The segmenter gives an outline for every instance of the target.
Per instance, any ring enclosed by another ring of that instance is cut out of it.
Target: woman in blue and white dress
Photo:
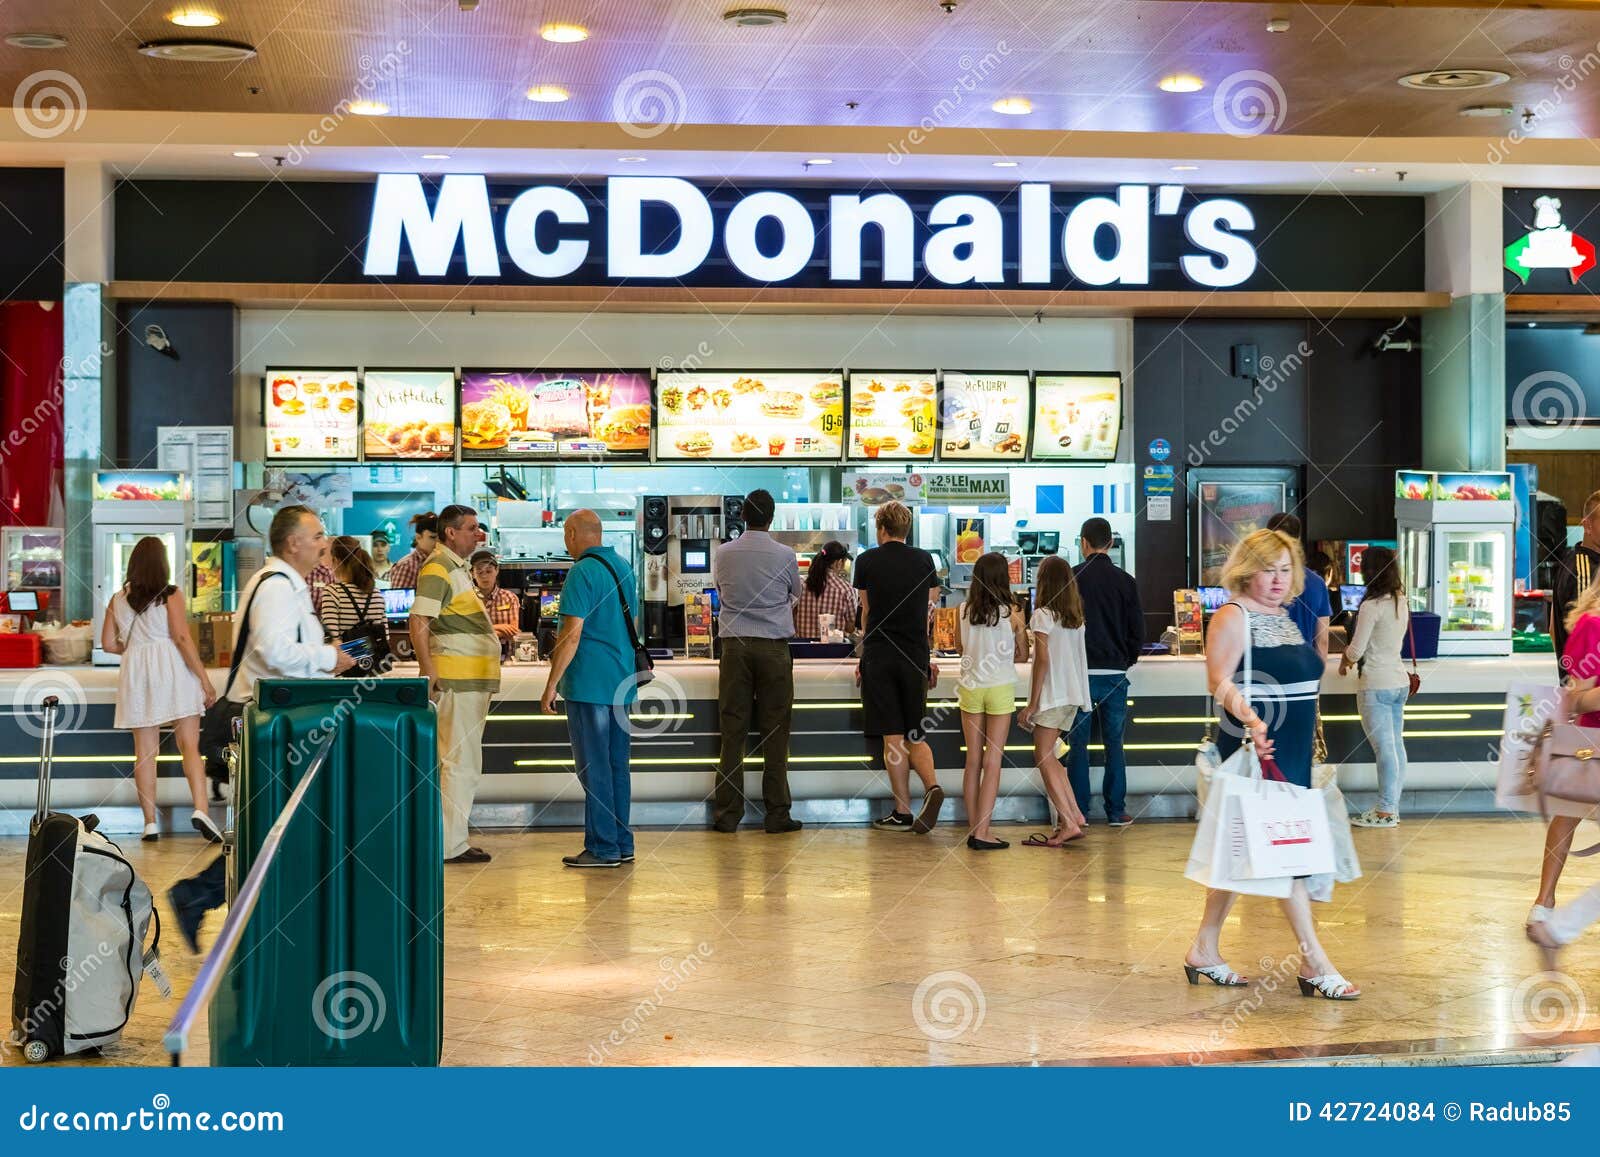
[[[1304,564],[1299,542],[1279,532],[1261,529],[1238,541],[1224,567],[1223,584],[1234,597],[1213,616],[1206,642],[1207,681],[1211,694],[1223,714],[1218,753],[1225,761],[1248,736],[1260,758],[1272,758],[1287,780],[1304,788],[1310,785],[1317,702],[1325,663],[1284,610],[1303,586]],[[1296,879],[1283,907],[1299,944],[1298,984],[1303,995],[1338,1000],[1356,999],[1361,990],[1339,974],[1318,940],[1305,879]],[[1191,985],[1204,977],[1219,986],[1242,986],[1249,983],[1222,960],[1219,935],[1237,894],[1209,888],[1203,920],[1184,962]]]

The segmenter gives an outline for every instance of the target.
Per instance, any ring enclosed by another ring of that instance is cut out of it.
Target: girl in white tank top
[[[963,791],[969,825],[968,848],[977,851],[999,850],[1010,846],[990,833],[991,817],[997,795],[1005,742],[1011,728],[1016,696],[1016,664],[1028,660],[1028,638],[1025,623],[1011,591],[1009,569],[1004,556],[990,552],[974,565],[971,589],[957,616],[962,649],[961,672],[957,690],[966,750]]]

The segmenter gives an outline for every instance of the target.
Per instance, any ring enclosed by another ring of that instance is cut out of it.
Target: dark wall
[[[61,300],[63,296],[64,193],[61,169],[0,169],[0,300]]]
[[[118,305],[119,330],[117,356],[118,396],[118,462],[123,466],[155,468],[156,428],[165,425],[234,425],[235,369],[238,359],[238,311],[232,304],[146,304],[122,303]],[[160,325],[177,354],[176,359],[160,354],[145,343],[146,327]]]
[[[1507,424],[1536,426],[1551,422],[1561,426],[1600,423],[1600,334],[1586,334],[1584,324],[1537,323],[1532,329],[1526,322],[1511,321],[1507,324],[1505,354],[1506,358]]]
[[[1171,591],[1193,585],[1194,511],[1188,500],[1189,472],[1194,469],[1291,466],[1300,470],[1298,514],[1305,520],[1308,540],[1394,536],[1393,470],[1416,466],[1421,460],[1421,362],[1417,353],[1373,354],[1372,343],[1392,321],[1226,320],[1135,321],[1133,411],[1136,476],[1151,461],[1146,447],[1157,436],[1171,441],[1176,472],[1171,521],[1151,522],[1140,495],[1135,560],[1150,639],[1171,623]],[[1255,343],[1260,354],[1259,386],[1232,375],[1232,346]]]

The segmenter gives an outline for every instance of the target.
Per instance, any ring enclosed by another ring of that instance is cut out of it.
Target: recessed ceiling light
[[[1371,174],[1379,172],[1377,167],[1354,167],[1351,171],[1357,174]]]
[[[574,43],[581,42],[587,39],[589,35],[588,29],[580,25],[569,23],[551,23],[543,26],[540,31],[541,38],[547,41],[557,43]]]
[[[787,13],[780,8],[756,7],[741,7],[726,10],[721,18],[726,22],[740,27],[762,27],[785,24],[788,18]]]
[[[1170,167],[1173,172],[1190,172],[1198,170],[1199,166],[1192,164],[1175,164]]]
[[[1286,33],[1290,30],[1291,24],[1289,18],[1283,17],[1276,17],[1268,20],[1266,24],[1266,30],[1271,33]]]
[[[1496,118],[1513,115],[1515,109],[1510,105],[1499,105],[1488,104],[1462,107],[1457,114],[1464,118]]]
[[[1495,70],[1481,69],[1460,69],[1456,70],[1433,70],[1409,74],[1398,79],[1397,83],[1408,88],[1437,91],[1457,91],[1491,87],[1505,83],[1510,79],[1509,74]]]
[[[1028,98],[1020,97],[1005,97],[994,101],[991,107],[993,111],[1006,115],[1028,115],[1032,110],[1031,102]]]
[[[1200,91],[1204,88],[1204,82],[1199,78],[1190,74],[1174,74],[1162,78],[1157,86],[1163,91],[1171,93],[1192,93]]]
[[[532,87],[527,90],[526,94],[527,100],[544,103],[560,103],[569,99],[569,92],[561,86],[545,84]]]
[[[805,165],[810,166],[821,166],[830,165],[834,162],[829,158],[822,158],[810,158],[805,161]]]
[[[1018,162],[1010,160],[998,160],[991,163],[993,167],[1006,168],[1013,168],[1018,167]]]
[[[222,22],[221,16],[209,10],[201,8],[180,8],[167,15],[168,22],[182,27],[197,28],[215,27]]]
[[[251,159],[259,157],[259,153],[254,151],[242,150],[232,152],[232,157],[244,159]]]
[[[450,159],[450,155],[441,153],[421,154],[421,159],[426,160],[445,160]]]
[[[1529,328],[1536,328],[1538,323],[1536,322],[1529,322],[1527,326]]]
[[[390,107],[385,103],[380,101],[364,99],[350,102],[347,107],[349,112],[354,115],[365,116],[384,116],[390,111]]]
[[[628,156],[622,156],[618,158],[618,163],[644,163],[647,157],[641,156],[630,155]]]
[[[66,37],[58,34],[42,33],[20,33],[6,36],[5,41],[10,46],[27,49],[58,49],[66,46],[68,42]]]
[[[225,40],[163,39],[140,44],[138,50],[141,54],[154,58],[189,62],[212,63],[239,62],[256,56],[256,49],[249,44]]]

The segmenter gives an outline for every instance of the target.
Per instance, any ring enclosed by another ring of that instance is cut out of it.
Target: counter
[[[56,693],[65,705],[56,750],[53,802],[57,808],[108,810],[134,807],[131,737],[112,728],[117,672],[114,668],[66,667],[0,671],[0,703],[12,720],[0,733],[0,809],[0,831],[23,830],[34,798],[38,748],[37,727],[16,709]],[[1553,657],[1523,654],[1509,658],[1449,658],[1421,663],[1422,691],[1407,709],[1408,776],[1403,811],[1490,810],[1505,688],[1510,681],[1552,679]],[[641,823],[702,823],[719,751],[716,662],[679,659],[661,662],[633,717],[636,815]],[[538,712],[548,666],[507,664],[485,733],[485,772],[474,820],[489,826],[580,823],[582,794],[572,773],[572,755],[562,718]],[[879,811],[888,788],[878,755],[862,735],[853,661],[801,660],[795,664],[796,705],[790,764],[797,813],[802,819],[863,821]],[[1207,721],[1203,661],[1196,656],[1143,659],[1130,674],[1132,702],[1126,739],[1131,809],[1148,816],[1180,816],[1192,813],[1193,752]],[[1375,771],[1357,716],[1354,676],[1340,677],[1333,659],[1324,682],[1323,714],[1329,747],[1351,801],[1366,806],[1376,786]],[[963,748],[954,696],[957,661],[940,660],[941,679],[929,697],[930,739],[943,785],[959,801]],[[1012,730],[999,814],[1004,818],[1044,818],[1029,734]],[[163,806],[182,807],[187,798],[170,737],[164,740],[159,798]],[[1028,667],[1017,667],[1018,694],[1026,695]],[[759,799],[758,770],[749,784]],[[127,830],[119,813],[111,830]],[[226,672],[211,673],[220,690]]]

